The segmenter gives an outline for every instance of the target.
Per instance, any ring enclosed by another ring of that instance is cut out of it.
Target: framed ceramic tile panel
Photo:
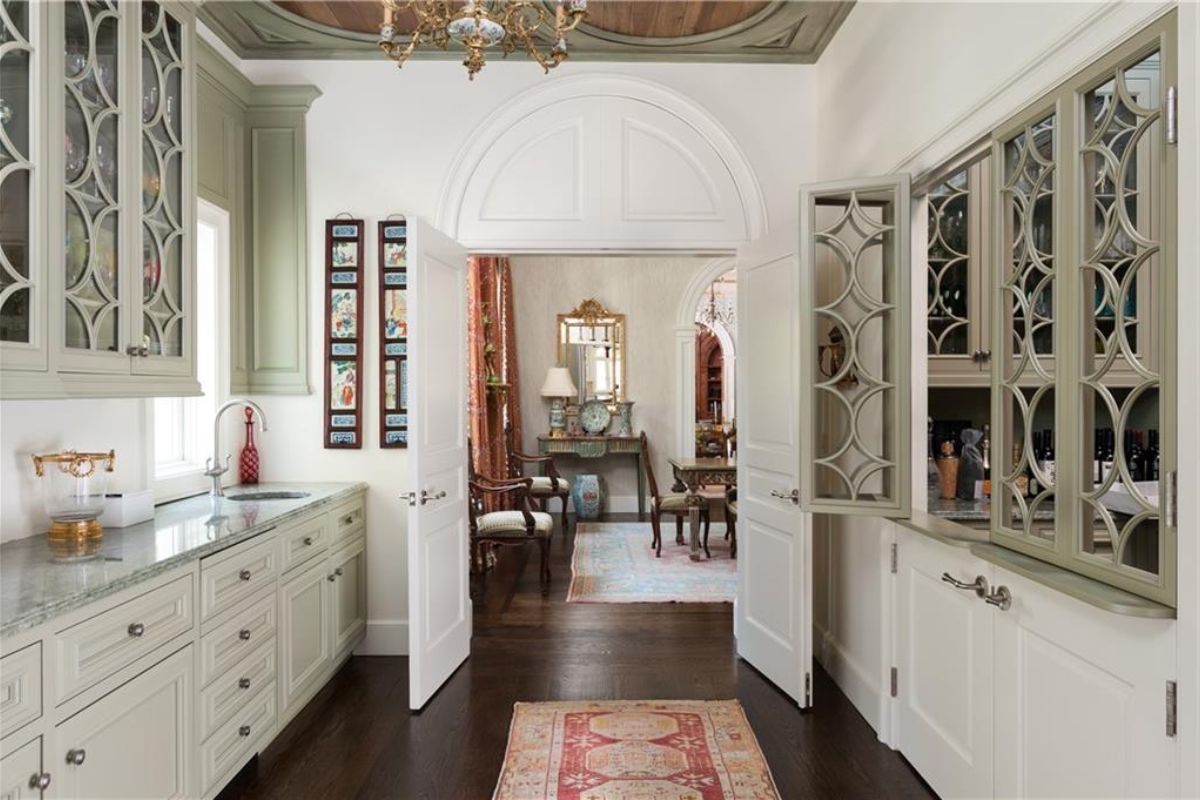
[[[361,398],[363,334],[363,291],[364,222],[360,220],[340,218],[326,221],[325,254],[326,265],[325,298],[325,401],[324,448],[361,448],[363,407]]]
[[[406,448],[408,443],[408,313],[407,230],[405,217],[394,215],[378,224],[379,267],[380,283],[379,297],[380,353],[380,445],[384,448]]]

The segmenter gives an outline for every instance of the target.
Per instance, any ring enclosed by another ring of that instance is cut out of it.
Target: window
[[[226,327],[218,323],[218,298],[225,283],[226,266],[228,261],[229,225],[228,214],[215,206],[199,201],[196,235],[196,351],[197,378],[203,394],[191,397],[156,397],[151,402],[155,496],[160,501],[195,494],[208,487],[208,479],[204,476],[205,460],[211,456],[211,422],[214,413],[225,392],[222,384],[223,344],[220,332]]]

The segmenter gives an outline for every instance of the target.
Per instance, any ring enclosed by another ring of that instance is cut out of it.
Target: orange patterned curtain
[[[509,440],[505,430],[512,428],[511,441],[519,445],[521,441],[519,378],[510,262],[507,257],[471,256],[469,260],[468,293],[469,314],[468,321],[470,387],[469,395],[472,456],[476,473],[493,478],[508,478]]]

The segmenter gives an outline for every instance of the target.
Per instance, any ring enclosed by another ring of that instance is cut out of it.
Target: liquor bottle
[[[1148,445],[1144,460],[1146,475],[1146,480],[1158,482],[1159,479],[1160,469],[1160,459],[1157,429],[1151,429],[1147,432],[1148,440]]]
[[[1056,483],[1056,465],[1052,431],[1053,430],[1047,429],[1042,432],[1042,453],[1041,466],[1043,477],[1048,484],[1048,488],[1053,487]]]
[[[1104,442],[1102,454],[1101,482],[1106,481],[1112,470],[1115,457],[1115,432],[1111,429],[1107,428],[1103,430],[1104,436]]]
[[[1013,480],[1013,489],[1023,497],[1029,496],[1029,486],[1028,469],[1027,468],[1015,473]],[[1022,456],[1022,444],[1018,441],[1014,441],[1012,449],[1012,463],[1015,471],[1016,465],[1020,463]]]
[[[254,442],[253,429],[253,410],[248,406],[244,409],[246,432],[246,439],[239,458],[239,483],[244,484],[257,484],[259,480],[259,453]]]
[[[1028,475],[1029,496],[1034,497],[1039,495],[1041,491],[1038,479],[1041,468],[1041,434],[1035,431],[1032,435],[1032,457],[1033,461],[1027,469]]]
[[[990,426],[985,424],[983,427],[983,434],[980,446],[983,469],[983,478],[981,491],[982,497],[990,497],[991,493],[990,438]]]
[[[1132,480],[1137,481],[1142,480],[1142,454],[1141,449],[1138,445],[1136,431],[1127,431],[1125,435],[1125,453],[1127,469]]]
[[[1092,474],[1093,484],[1100,484],[1103,480],[1103,429],[1095,429],[1093,433],[1092,446],[1093,457]]]

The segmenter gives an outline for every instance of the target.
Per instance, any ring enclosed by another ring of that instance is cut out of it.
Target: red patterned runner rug
[[[506,755],[494,800],[778,800],[779,795],[760,748],[738,701],[617,701],[516,703]]]

